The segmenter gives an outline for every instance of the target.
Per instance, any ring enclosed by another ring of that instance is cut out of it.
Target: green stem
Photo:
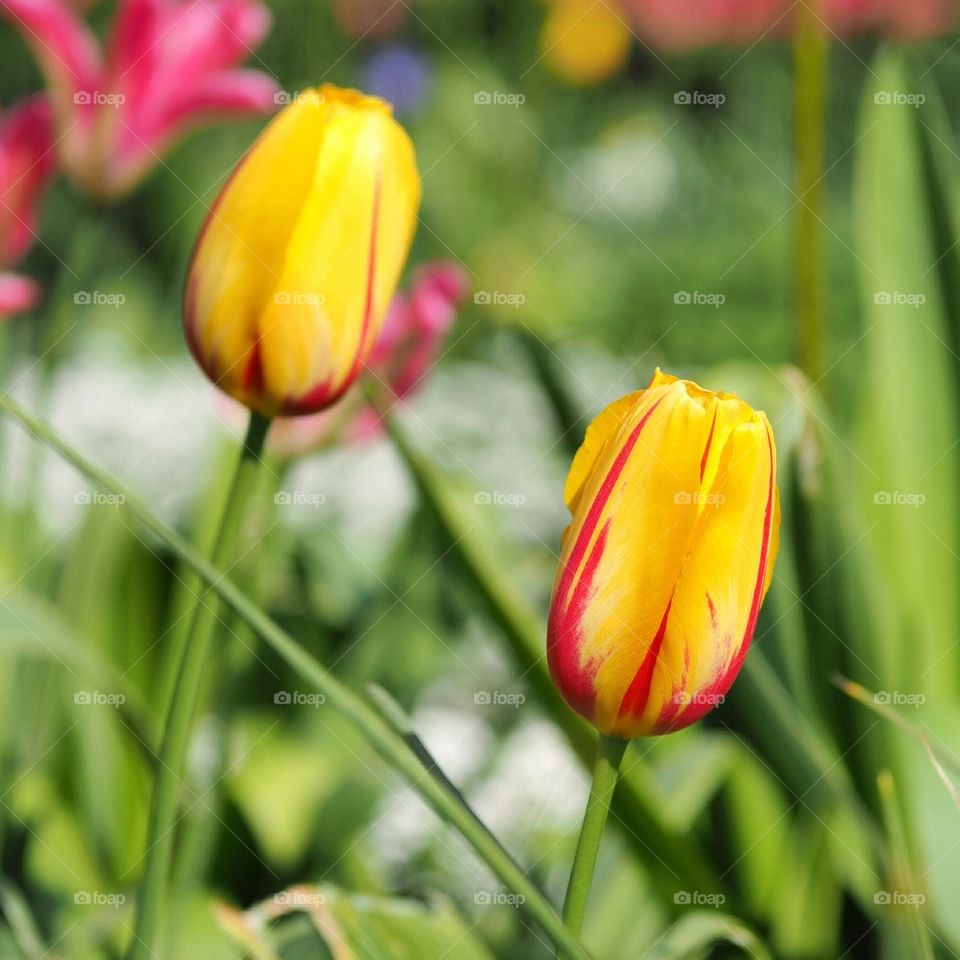
[[[800,4],[794,38],[794,120],[796,175],[796,194],[799,204],[797,227],[795,289],[797,311],[798,363],[811,381],[817,384],[824,375],[826,350],[825,341],[826,295],[823,220],[823,166],[828,44],[825,30],[814,2]]]
[[[59,455],[104,491],[124,496],[124,508],[167,545],[176,558],[194,570],[220,599],[294,670],[324,696],[331,707],[341,712],[386,762],[403,775],[422,798],[471,845],[480,858],[511,892],[521,895],[523,908],[541,927],[553,944],[574,960],[591,960],[577,938],[565,927],[559,915],[488,830],[479,826],[470,810],[424,766],[423,762],[375,711],[324,668],[208,560],[110,474],[90,462],[9,397],[0,394],[0,407],[14,417],[36,438]]]
[[[578,936],[582,927],[600,846],[612,799],[619,775],[620,766],[628,741],[614,736],[600,735],[592,782],[569,880],[563,908],[563,919],[569,929]]]
[[[208,651],[218,618],[217,603],[210,600],[209,588],[196,597],[190,615],[186,643],[181,653],[176,683],[169,703],[152,798],[147,837],[146,861],[133,938],[127,960],[146,960],[154,955],[168,884],[177,814],[187,753]],[[232,555],[245,504],[253,487],[269,422],[266,418],[252,411],[247,433],[222,510],[212,552],[212,565],[223,569]]]

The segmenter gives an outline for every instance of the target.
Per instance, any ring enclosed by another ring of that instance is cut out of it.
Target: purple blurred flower
[[[392,103],[397,114],[408,114],[415,111],[427,96],[431,84],[432,72],[426,57],[414,48],[400,43],[392,43],[378,48],[369,58],[363,69],[363,79],[361,86],[366,90]]]

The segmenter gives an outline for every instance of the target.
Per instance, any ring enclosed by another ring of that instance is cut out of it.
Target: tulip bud
[[[209,377],[229,395],[265,415],[311,413],[333,404],[356,379],[377,339],[413,238],[421,190],[412,144],[384,101],[326,85],[299,94],[270,124],[235,169],[208,216],[196,245],[187,280],[184,305],[185,328],[192,353]]]
[[[605,409],[590,426],[566,481],[565,498],[573,520],[565,531],[548,626],[548,659],[552,677],[569,705],[604,733],[628,737],[667,733],[692,724],[723,699],[744,661],[771,577],[778,546],[779,514],[774,437],[767,418],[730,394],[715,393],[657,371],[647,389],[622,398]]]

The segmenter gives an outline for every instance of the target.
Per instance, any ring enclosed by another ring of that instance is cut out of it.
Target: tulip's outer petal
[[[569,83],[577,85],[589,85],[602,82],[620,71],[627,61],[633,36],[624,13],[616,0],[549,0],[549,7],[540,38],[541,55],[554,73]]]
[[[266,392],[285,396],[290,412],[327,404],[343,393],[360,372],[380,332],[412,241],[419,201],[419,184],[411,142],[382,101],[324,88],[328,117],[313,184],[289,244],[281,290],[314,293],[322,301],[317,307],[273,320],[271,314],[284,312],[271,304],[261,326]]]
[[[749,421],[739,423],[726,437],[713,483],[701,491],[701,511],[671,601],[660,645],[638,669],[622,700],[617,729],[627,734],[668,732],[689,725],[713,708],[730,687],[746,655],[775,558],[777,521],[776,458],[771,429],[762,414],[754,414]]]
[[[40,293],[39,285],[33,280],[13,273],[3,272],[0,276],[0,319],[4,319],[11,315],[31,309],[39,299]]]
[[[16,105],[6,113],[0,126],[0,266],[11,266],[23,257],[35,239],[36,210],[39,197],[53,171],[55,162],[50,107],[44,96],[34,96]]]
[[[412,240],[419,201],[419,181],[411,142],[382,101],[327,86],[301,95],[271,123],[238,166],[211,213],[195,249],[185,295],[185,320],[190,344],[200,364],[227,393],[268,415],[309,413],[330,405],[347,389],[361,369],[379,333]]]
[[[627,737],[668,732],[693,722],[715,705],[731,684],[746,654],[776,555],[779,512],[775,480],[776,460],[772,432],[765,417],[731,395],[711,392],[657,371],[648,388],[611,404],[592,424],[570,470],[564,495],[573,516],[564,538],[548,628],[548,659],[555,682],[569,704],[603,732]]]

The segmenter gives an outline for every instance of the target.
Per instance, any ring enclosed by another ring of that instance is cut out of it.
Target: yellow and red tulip
[[[412,144],[384,101],[327,85],[299,94],[271,123],[239,164],[213,207],[197,242],[187,279],[184,308],[185,327],[193,355],[209,377],[229,395],[267,416],[307,414],[325,408],[342,396],[360,373],[377,340],[412,241],[420,198],[420,185]]]
[[[548,627],[548,660],[554,681],[570,706],[606,734],[630,737],[671,732],[698,720],[722,699],[743,664],[771,578],[778,545],[779,513],[774,436],[766,416],[730,394],[715,393],[657,371],[648,387],[614,402],[593,421],[573,462],[564,493],[573,519],[565,532]]]

